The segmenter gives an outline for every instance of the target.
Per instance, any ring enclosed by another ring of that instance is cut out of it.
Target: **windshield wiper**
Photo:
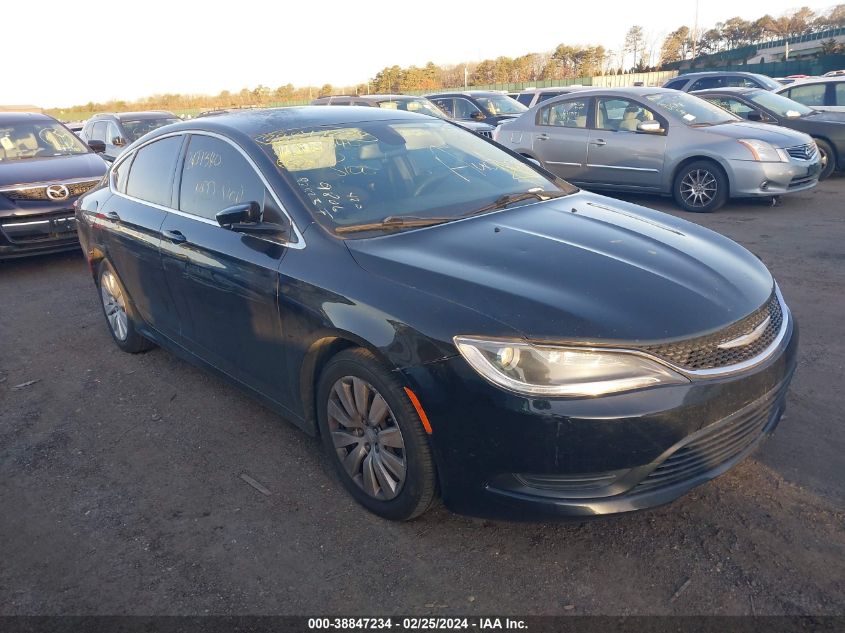
[[[538,189],[520,193],[503,195],[490,204],[481,207],[465,214],[445,217],[389,216],[378,222],[373,223],[336,227],[335,232],[341,234],[377,230],[384,230],[404,228],[417,228],[431,226],[469,217],[489,211],[503,208],[513,203],[533,198],[543,201],[563,196],[568,194],[562,191],[547,191]]]
[[[511,204],[521,201],[533,198],[543,201],[568,195],[565,191],[549,191],[537,189],[519,193],[503,195],[492,203],[458,217],[468,217],[492,210],[501,209]]]
[[[455,220],[460,216],[440,217],[396,216],[389,216],[378,222],[347,226],[343,226],[335,228],[335,233],[350,233],[374,230],[381,230],[398,228],[421,227],[431,226]]]

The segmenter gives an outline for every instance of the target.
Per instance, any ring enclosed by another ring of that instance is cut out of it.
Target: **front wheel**
[[[836,167],[836,157],[833,149],[829,143],[821,139],[814,139],[818,148],[820,157],[821,169],[819,180],[824,180],[832,174]]]
[[[372,512],[387,519],[405,521],[422,514],[432,503],[435,492],[435,473],[431,450],[420,419],[398,379],[385,369],[369,351],[362,349],[342,351],[328,363],[321,375],[317,391],[319,428],[324,448],[345,488],[359,503]]]
[[[673,195],[676,202],[682,209],[692,212],[712,212],[722,207],[728,199],[728,181],[721,168],[711,161],[695,161],[683,167],[676,175],[673,184]]]

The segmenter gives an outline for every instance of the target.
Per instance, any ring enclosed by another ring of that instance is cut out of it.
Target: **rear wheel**
[[[362,349],[342,351],[328,363],[321,376],[318,387],[318,419],[323,445],[347,491],[362,505],[373,513],[392,520],[409,520],[423,513],[432,503],[435,492],[435,474],[431,451],[420,420],[398,379],[385,369],[370,352]]]
[[[712,212],[723,206],[728,198],[728,180],[720,167],[712,161],[704,160],[690,163],[681,168],[675,177],[673,184],[673,195],[676,202],[683,210],[694,212]]]
[[[151,349],[155,345],[137,332],[135,314],[124,287],[112,266],[107,260],[103,260],[100,265],[98,277],[98,283],[100,290],[101,303],[106,320],[115,343],[124,351],[131,353],[138,353]]]
[[[818,148],[820,156],[821,170],[819,177],[819,180],[823,180],[827,178],[832,174],[836,167],[836,159],[834,150],[829,143],[821,139],[814,139]]]

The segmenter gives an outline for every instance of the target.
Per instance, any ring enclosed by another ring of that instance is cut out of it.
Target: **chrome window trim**
[[[187,129],[167,133],[148,140],[132,148],[123,155],[110,167],[109,172],[108,184],[110,192],[114,195],[167,212],[214,226],[222,229],[218,223],[212,220],[174,208],[146,201],[117,191],[114,186],[114,171],[133,156],[142,148],[161,139],[177,136],[185,136],[191,134],[212,137],[227,143],[238,151],[257,175],[277,205],[281,212],[289,221],[297,241],[284,243],[284,247],[301,250],[306,246],[304,238],[293,219],[279,199],[276,193],[263,173],[251,157],[236,143],[222,134],[203,130]]]
[[[0,188],[0,192],[26,190],[43,188],[50,185],[59,184],[69,185],[90,182],[97,183],[103,178],[94,176],[95,177],[91,177],[62,180],[45,181],[38,183],[26,183],[18,185],[10,185]]]

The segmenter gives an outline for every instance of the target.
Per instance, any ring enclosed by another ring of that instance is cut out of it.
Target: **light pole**
[[[464,71],[464,89],[466,90],[468,86],[468,70],[466,65],[465,64]]]

